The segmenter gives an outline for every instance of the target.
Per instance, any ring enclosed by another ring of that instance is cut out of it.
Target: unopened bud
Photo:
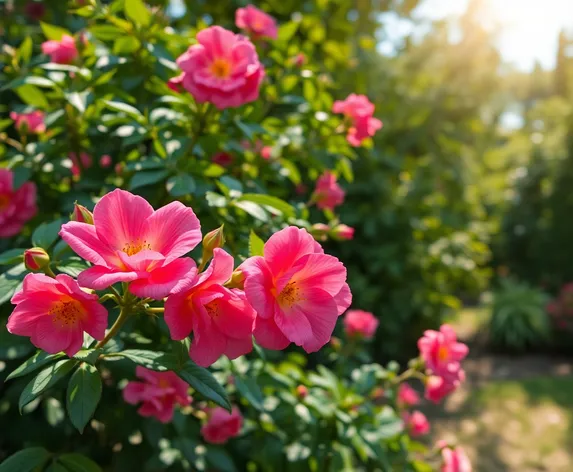
[[[343,240],[349,240],[353,239],[355,229],[351,227],[344,224],[338,224],[331,232],[331,234],[334,239],[342,241]]]
[[[73,221],[85,223],[93,225],[94,221],[92,212],[85,207],[75,202],[73,211],[70,216],[70,220]]]
[[[46,267],[48,267],[50,262],[50,258],[46,251],[39,247],[35,247],[28,249],[24,252],[24,260],[25,266],[28,270],[33,271],[40,271]]]
[[[302,400],[306,398],[308,394],[308,389],[306,386],[302,385],[298,385],[296,389],[296,393],[298,397]]]
[[[245,276],[241,269],[236,269],[232,274],[230,279],[225,285],[225,287],[229,288],[233,288],[244,289],[244,284]]]
[[[327,234],[329,233],[330,229],[328,225],[322,223],[318,223],[313,225],[312,225],[310,229],[310,233],[316,240],[321,241],[325,241],[327,238]]]
[[[221,248],[225,245],[224,228],[224,224],[218,228],[206,234],[203,239],[203,251],[211,252],[212,253],[215,248]]]
[[[338,338],[333,336],[330,341],[330,345],[335,351],[339,351],[342,345],[341,340]]]

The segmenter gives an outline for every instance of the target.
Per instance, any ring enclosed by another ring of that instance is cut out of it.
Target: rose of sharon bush
[[[371,339],[374,335],[379,323],[379,322],[373,314],[362,310],[349,310],[345,316],[344,315],[343,323],[346,334],[350,337],[357,337],[365,339]]]
[[[316,204],[319,209],[325,209],[334,210],[334,208],[340,205],[344,202],[345,193],[342,188],[338,185],[336,176],[331,171],[326,171],[321,175],[317,181],[315,190],[311,198]]]
[[[347,309],[351,302],[352,296],[346,280],[346,268],[337,258],[325,254],[320,246],[306,230],[293,227],[288,227],[272,235],[264,246],[264,257],[256,256],[245,261],[240,267],[245,276],[244,289],[248,300],[257,313],[254,334],[257,343],[268,349],[283,349],[292,342],[309,352],[316,351],[329,342],[338,317]]]
[[[28,133],[39,134],[45,132],[46,128],[44,120],[44,112],[37,110],[29,113],[21,113],[21,114],[14,112],[14,111],[10,113],[10,117],[15,123],[15,125],[19,132],[23,134]]]
[[[237,9],[235,15],[235,22],[237,27],[244,30],[249,33],[255,38],[264,38],[276,39],[278,31],[275,19],[269,15],[252,5],[247,5],[246,7]]]
[[[15,191],[13,187],[13,172],[7,169],[0,169],[0,237],[7,238],[15,235],[19,233],[26,222],[35,216],[37,212],[36,201],[36,187],[34,183],[30,182],[25,183]]]
[[[343,114],[349,120],[350,124],[347,130],[347,140],[351,145],[356,147],[361,145],[363,140],[374,135],[378,130],[382,128],[382,122],[373,116],[375,106],[370,102],[366,96],[362,95],[351,94],[343,101],[335,101],[333,105],[333,112]]]
[[[259,61],[255,47],[248,39],[218,26],[213,26],[201,31],[197,35],[198,44],[193,45],[177,59],[177,63],[183,72],[180,76],[170,80],[168,84],[174,91],[180,91],[183,86],[199,103],[210,102],[220,109],[240,106],[258,99],[260,86],[265,74],[264,67]]]
[[[31,343],[49,353],[55,353],[63,351],[70,357],[74,355],[81,349],[85,331],[94,338],[100,340],[104,338],[107,325],[108,312],[98,301],[98,296],[84,291],[73,278],[63,273],[53,278],[41,274],[29,274],[24,278],[22,290],[15,294],[10,301],[17,306],[8,319],[7,326],[8,331],[13,334],[30,337]]]
[[[42,43],[41,47],[43,53],[50,56],[51,62],[62,64],[71,64],[78,57],[78,53],[75,41],[73,37],[68,35],[63,35],[60,40],[50,40]]]
[[[232,256],[217,247],[213,252],[213,260],[205,272],[187,279],[174,290],[165,303],[165,317],[172,339],[177,340],[185,339],[193,331],[193,339],[190,349],[190,357],[198,364],[205,367],[209,366],[222,355],[234,359],[251,351],[253,326],[256,314],[247,301],[243,292],[239,290],[226,288],[222,285],[232,277],[234,263]]]
[[[449,379],[455,379],[459,377],[460,361],[466,357],[469,351],[466,345],[457,341],[456,333],[449,325],[445,324],[440,327],[440,331],[430,330],[425,331],[423,336],[418,341],[418,346],[421,356],[425,363],[427,368],[437,375]]]
[[[201,433],[206,442],[213,444],[224,444],[230,439],[239,435],[241,430],[243,421],[241,413],[236,407],[232,408],[232,414],[220,407],[217,407],[212,409],[209,413],[207,422],[201,427]]]
[[[138,365],[136,369],[136,375],[143,381],[129,381],[123,391],[124,400],[128,403],[133,404],[141,403],[138,413],[142,416],[147,417],[154,417],[163,423],[167,423],[171,421],[173,417],[175,405],[186,406],[192,403],[192,399],[188,394],[189,385],[181,379],[173,372],[156,372]]]
[[[78,255],[91,262],[94,266],[80,273],[78,279],[80,285],[98,290],[104,289],[117,282],[130,282],[129,289],[135,296],[159,299],[166,297],[186,275],[195,268],[193,259],[181,257],[195,247],[201,240],[200,224],[192,209],[179,202],[173,202],[155,211],[146,200],[127,191],[116,189],[103,197],[95,206],[93,214],[94,225],[72,221],[62,226],[60,235]]]

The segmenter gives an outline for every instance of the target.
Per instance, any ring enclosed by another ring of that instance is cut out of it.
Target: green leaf
[[[1,91],[18,88],[26,84],[40,87],[53,88],[57,87],[55,83],[49,79],[43,77],[31,76],[26,76],[24,77],[20,77],[13,80],[8,83],[0,88],[0,92]]]
[[[105,105],[109,108],[118,111],[122,112],[130,116],[138,121],[144,120],[143,114],[135,107],[122,102],[111,101],[109,100],[104,100]]]
[[[262,134],[266,134],[267,130],[257,123],[248,123],[242,122],[238,116],[236,116],[233,122],[242,132],[249,140],[253,141],[256,133]]]
[[[352,167],[351,163],[349,159],[345,157],[342,157],[337,163],[336,167],[340,172],[343,177],[349,182],[353,182],[354,178]]]
[[[101,349],[97,349],[82,349],[76,353],[73,357],[74,359],[85,362],[94,366],[100,355],[102,353]]]
[[[87,94],[75,92],[71,92],[66,94],[66,98],[68,102],[82,114],[85,112],[87,104]]]
[[[42,91],[35,86],[30,84],[26,84],[19,87],[15,89],[15,91],[22,101],[29,105],[36,107],[36,108],[45,109],[49,107],[49,104]]]
[[[271,207],[280,212],[286,217],[295,217],[295,210],[291,205],[284,201],[276,197],[264,194],[244,194],[237,200],[242,201],[249,201],[261,205]]]
[[[58,461],[64,465],[69,472],[102,472],[102,468],[93,461],[87,457],[81,454],[77,453],[70,453],[59,456]]]
[[[253,257],[254,256],[264,256],[264,241],[256,235],[256,234],[252,229],[249,236],[249,256]]]
[[[47,39],[51,40],[55,40],[57,41],[61,40],[64,35],[72,36],[72,34],[67,30],[61,27],[45,23],[41,21],[40,24],[42,30]]]
[[[92,26],[89,31],[95,37],[100,40],[104,41],[109,40],[113,40],[126,34],[123,30],[113,25],[107,24]]]
[[[266,211],[259,205],[255,203],[246,201],[234,201],[233,205],[241,209],[260,221],[267,222],[269,221],[269,217]]]
[[[129,188],[133,190],[137,188],[149,185],[154,184],[165,179],[169,175],[169,171],[165,170],[159,170],[155,171],[138,172],[134,175],[131,180]]]
[[[69,470],[65,467],[57,462],[53,462],[45,471],[46,472],[69,472]]]
[[[235,466],[232,458],[229,454],[224,448],[216,446],[209,446],[207,449],[206,456],[207,462],[212,466],[213,470],[217,470],[219,472],[235,472],[238,470]]]
[[[4,273],[0,274],[0,304],[2,304],[9,300],[20,287],[27,272],[27,270],[22,262]]]
[[[29,36],[24,39],[22,43],[18,49],[18,57],[23,64],[27,64],[30,60],[32,56],[33,48],[33,43],[32,38]]]
[[[264,398],[255,378],[253,377],[249,377],[235,376],[235,385],[240,394],[256,409],[260,411],[264,410],[263,404]]]
[[[13,187],[16,189],[20,188],[22,185],[32,177],[32,170],[28,167],[20,166],[13,169],[14,174],[13,179]]]
[[[32,237],[32,241],[33,245],[48,250],[53,243],[58,239],[58,234],[64,221],[59,219],[49,223],[43,223],[33,232]]]
[[[217,381],[210,371],[197,365],[193,361],[188,360],[184,367],[176,371],[177,375],[185,381],[199,393],[208,399],[231,412],[231,406],[225,390]]]
[[[73,425],[82,433],[87,423],[92,417],[101,398],[102,387],[102,383],[99,371],[92,365],[83,362],[70,379],[67,391],[67,408],[68,414]]]
[[[287,159],[280,159],[279,161],[283,168],[281,174],[286,176],[295,185],[299,185],[301,182],[301,176],[299,171],[295,164],[291,161]]]
[[[148,26],[151,22],[151,15],[142,0],[125,0],[124,9],[125,15],[136,24],[142,26]]]
[[[76,363],[74,360],[67,359],[59,361],[55,364],[44,369],[26,385],[19,398],[19,408],[21,412],[23,408],[47,389],[56,384],[59,380],[67,375],[72,369]]]
[[[123,36],[116,38],[113,49],[113,53],[117,55],[126,55],[134,53],[140,46],[141,44],[139,40],[133,36]]]
[[[43,465],[47,462],[51,455],[47,450],[41,447],[34,447],[30,448],[27,448],[20,451],[7,458],[0,466],[0,472],[31,472],[36,470],[40,470]]]
[[[106,355],[105,359],[116,357],[123,357],[128,359],[137,364],[155,371],[163,371],[176,370],[178,365],[175,357],[171,354],[160,352],[145,350],[133,349],[130,349],[108,355]]]
[[[278,35],[277,40],[281,42],[288,42],[294,35],[297,32],[299,24],[294,22],[289,22],[280,26],[278,31]]]
[[[186,195],[193,194],[196,189],[196,185],[195,181],[191,175],[187,174],[179,174],[168,179],[166,186],[167,190],[172,197],[178,197]]]
[[[57,270],[71,276],[75,278],[84,270],[88,269],[88,265],[81,259],[77,258],[69,258],[56,266]]]
[[[12,372],[5,380],[8,380],[26,375],[38,369],[43,366],[52,362],[64,356],[64,353],[50,354],[43,351],[38,351],[35,355],[27,360]]]
[[[23,261],[23,254],[26,249],[18,248],[13,248],[15,249],[10,249],[0,254],[0,265],[11,265],[17,262]]]

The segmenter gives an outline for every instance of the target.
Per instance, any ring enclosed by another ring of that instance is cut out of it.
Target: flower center
[[[447,360],[449,356],[449,351],[447,347],[445,346],[441,346],[438,351],[438,359],[443,362]]]
[[[158,386],[162,388],[163,389],[169,388],[170,387],[170,383],[167,379],[161,378],[160,380],[159,378]]]
[[[10,196],[6,194],[0,194],[0,211],[6,209],[10,203]]]
[[[231,65],[228,60],[220,58],[214,60],[210,67],[210,71],[215,77],[220,79],[224,79],[229,77],[231,73]]]
[[[151,244],[144,240],[137,239],[125,244],[121,250],[129,256],[136,254],[141,251],[147,249],[151,249]]]
[[[283,289],[280,293],[277,300],[281,307],[287,306],[285,307],[291,308],[295,304],[302,300],[303,298],[300,294],[300,290],[297,286],[296,282],[289,282]]]
[[[208,314],[211,318],[217,318],[220,314],[220,308],[219,299],[218,301],[217,299],[210,302],[206,305],[205,304],[205,308]]]
[[[52,322],[62,328],[66,327],[70,328],[76,325],[78,321],[84,317],[86,313],[80,302],[72,299],[69,299],[64,301],[59,301],[53,304],[48,314],[52,316]]]

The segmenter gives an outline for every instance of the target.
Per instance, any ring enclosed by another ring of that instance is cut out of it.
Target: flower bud
[[[50,258],[46,251],[39,247],[35,247],[28,249],[24,252],[24,260],[25,266],[28,270],[33,271],[40,271],[46,267],[48,267],[50,262]]]
[[[232,274],[231,278],[225,285],[225,287],[230,288],[237,288],[242,290],[244,288],[244,284],[245,276],[241,269],[236,269]]]
[[[332,230],[331,234],[333,238],[340,241],[353,239],[355,229],[351,227],[344,224],[339,224]]]
[[[307,397],[308,393],[308,390],[306,386],[302,385],[298,385],[296,389],[296,393],[299,399],[303,400]]]
[[[206,234],[203,239],[203,251],[212,253],[215,248],[219,248],[223,247],[225,243],[224,231],[224,224],[218,228]]]
[[[339,338],[332,336],[330,341],[330,345],[334,351],[338,351],[341,349],[342,345],[341,341]]]
[[[327,238],[327,234],[329,233],[330,229],[328,225],[322,223],[319,223],[312,225],[310,229],[310,234],[318,241],[325,241]]]
[[[92,212],[85,207],[75,202],[73,212],[70,216],[70,220],[73,221],[85,223],[93,225],[94,223],[93,216]]]

